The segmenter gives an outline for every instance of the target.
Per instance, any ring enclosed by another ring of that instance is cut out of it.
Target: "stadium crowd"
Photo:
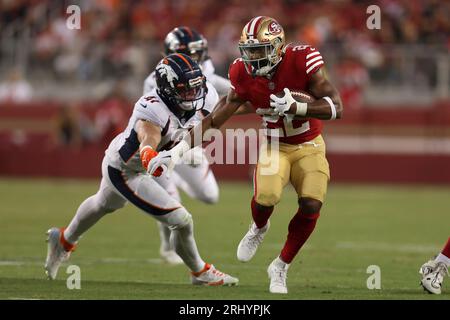
[[[57,80],[98,80],[107,78],[132,76],[142,80],[161,57],[162,42],[167,32],[177,25],[189,25],[204,33],[209,42],[210,52],[219,74],[226,74],[228,65],[238,54],[236,43],[243,26],[254,13],[276,17],[284,27],[289,41],[308,43],[319,48],[329,45],[335,46],[346,58],[355,60],[371,73],[372,78],[386,80],[390,56],[380,47],[392,44],[428,44],[448,51],[450,40],[450,2],[435,0],[421,1],[398,0],[364,1],[331,1],[261,0],[247,1],[245,7],[240,0],[217,1],[211,0],[128,0],[73,1],[69,4],[78,3],[81,9],[81,30],[71,30],[66,27],[68,2],[52,0],[19,0],[15,1],[0,1],[0,30],[7,30],[11,24],[21,25],[20,29],[9,37],[20,37],[23,30],[29,32],[31,40],[28,70],[41,71],[40,75],[49,76]],[[366,27],[367,7],[372,4],[378,4],[382,9],[382,22],[380,30],[370,30]],[[396,81],[396,73],[391,71],[390,79]],[[2,78],[6,77],[7,72],[2,72]]]
[[[125,125],[131,101],[141,94],[143,81],[162,56],[164,36],[175,26],[188,25],[203,33],[208,40],[209,50],[218,74],[226,76],[229,64],[239,55],[237,40],[248,19],[256,14],[273,16],[283,25],[288,42],[307,43],[319,48],[324,56],[331,75],[338,86],[347,110],[358,109],[364,104],[365,88],[376,85],[401,87],[402,82],[414,90],[419,88],[436,86],[438,66],[435,57],[438,52],[448,56],[450,42],[450,5],[449,1],[429,0],[424,1],[392,0],[367,1],[363,0],[321,1],[315,0],[252,0],[243,5],[241,0],[99,0],[95,1],[23,0],[0,0],[0,105],[50,99],[58,101],[76,91],[80,100],[96,101],[99,107],[90,119],[82,114],[85,108],[76,107],[78,102],[69,105],[62,100],[65,106],[56,117],[55,124],[56,142],[69,145],[96,140],[106,141]],[[72,30],[66,27],[67,7],[76,3],[81,9],[81,29]],[[368,5],[377,4],[381,9],[381,30],[371,30],[366,27]],[[95,87],[96,95],[89,94],[91,87]]]

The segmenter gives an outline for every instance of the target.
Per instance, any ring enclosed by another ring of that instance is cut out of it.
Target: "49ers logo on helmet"
[[[268,30],[271,34],[276,35],[280,33],[281,33],[282,30],[280,25],[276,22],[274,21],[269,25]]]

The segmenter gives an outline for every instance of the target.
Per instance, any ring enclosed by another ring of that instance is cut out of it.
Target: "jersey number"
[[[288,137],[298,135],[299,135],[309,130],[310,130],[310,126],[309,121],[304,122],[299,126],[297,127],[294,125],[292,117],[289,117],[289,118],[285,116],[283,120],[285,130],[287,138]]]
[[[157,97],[153,96],[146,96],[144,99],[147,101],[151,102],[149,103],[154,103],[159,101]]]
[[[293,123],[294,118],[292,117],[286,117],[286,115],[283,119],[283,123],[285,135],[283,136],[288,137],[299,135],[310,130],[310,125],[309,121],[307,121],[303,122],[300,126],[295,126],[294,121]],[[274,123],[278,122],[279,118],[280,117],[267,117],[269,118],[264,117],[263,120],[267,123]]]
[[[158,98],[154,96],[147,96],[143,98],[146,102],[152,103],[159,102]],[[144,108],[148,107],[147,106],[147,103],[145,103],[139,102],[140,106]]]

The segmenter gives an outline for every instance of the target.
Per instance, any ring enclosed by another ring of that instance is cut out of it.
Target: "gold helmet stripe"
[[[257,31],[261,21],[262,21],[264,17],[263,16],[259,16],[251,20],[248,25],[249,25],[247,30],[248,36],[254,38],[257,33]]]

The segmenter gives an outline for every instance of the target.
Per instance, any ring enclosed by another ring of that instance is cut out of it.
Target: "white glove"
[[[270,105],[280,116],[284,116],[288,110],[289,110],[291,105],[296,102],[293,98],[291,94],[289,89],[285,88],[284,91],[284,96],[280,98],[273,94],[270,95]]]
[[[169,178],[176,164],[178,164],[183,156],[190,148],[187,142],[183,140],[172,149],[159,152],[156,157],[152,158],[148,166],[147,172],[152,175],[160,166],[163,170],[163,174],[168,176]]]
[[[306,115],[307,109],[307,103],[300,103],[295,100],[292,96],[291,92],[288,88],[284,88],[284,96],[280,98],[273,94],[270,95],[270,106],[281,116],[285,116],[293,103],[296,105],[296,110],[295,114],[302,116]]]
[[[147,168],[147,172],[151,175],[157,176],[161,175],[159,172],[155,173],[158,168],[159,168],[163,169],[162,174],[166,174],[169,178],[171,173],[175,164],[172,164],[172,157],[170,153],[170,151],[160,151],[157,156],[151,159]],[[170,167],[170,172],[169,170]]]

